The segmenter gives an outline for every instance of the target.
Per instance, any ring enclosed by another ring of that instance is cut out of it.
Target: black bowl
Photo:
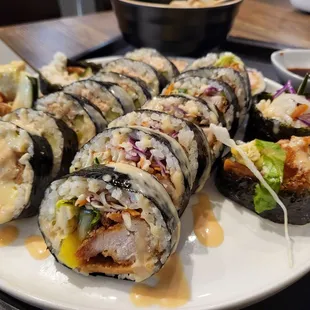
[[[176,8],[164,4],[126,0],[112,0],[112,5],[116,14],[121,31],[125,40],[129,43],[136,47],[152,47],[167,55],[198,55],[209,50],[223,42],[231,28],[235,17],[237,13],[242,0],[233,0],[214,7],[196,8]]]

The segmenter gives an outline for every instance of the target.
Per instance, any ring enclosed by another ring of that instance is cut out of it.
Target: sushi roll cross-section
[[[222,143],[216,140],[214,134],[210,130],[210,124],[213,124],[223,126],[223,125],[220,121],[218,114],[209,107],[204,100],[197,98],[185,95],[171,95],[169,96],[162,96],[154,98],[148,101],[143,107],[143,109],[159,111],[167,113],[178,118],[186,120],[195,124],[202,129],[208,141],[209,145],[211,149],[212,157],[212,162],[221,155],[222,147]]]
[[[45,138],[33,135],[9,122],[0,121],[0,142],[1,146],[0,161],[1,168],[0,175],[0,224],[6,223],[14,219],[27,217],[35,215],[43,197],[44,191],[52,177],[53,157],[51,147]]]
[[[72,172],[96,164],[107,164],[113,162],[120,162],[129,164],[137,167],[153,175],[164,187],[172,198],[177,210],[181,215],[187,205],[190,197],[190,193],[193,185],[193,177],[189,162],[185,152],[179,143],[169,136],[165,134],[143,127],[120,127],[118,128],[111,128],[104,131],[98,135],[83,147],[76,155],[72,163],[70,170]]]
[[[122,116],[125,112],[119,99],[102,83],[98,81],[92,80],[84,80],[75,82],[63,88],[64,92],[75,95],[81,96],[87,99],[92,105],[97,107],[101,112],[104,116],[108,123],[109,122],[120,116]]]
[[[186,153],[188,158],[195,182],[194,181],[193,191],[198,191],[203,187],[210,174],[212,162],[209,145],[203,132],[199,127],[192,123],[182,119],[180,119],[166,113],[152,110],[141,110],[139,111],[132,112],[122,117],[117,119],[109,124],[109,128],[115,127],[136,126],[143,126],[166,134],[173,138],[182,146]]]
[[[52,116],[41,111],[37,111],[30,109],[22,108],[10,113],[3,117],[3,120],[8,121],[24,129],[31,134],[44,137],[49,143],[52,149],[53,155],[53,165],[52,174],[54,178],[68,173],[70,165],[78,149],[78,142],[76,133],[65,124],[62,120],[53,118]]]
[[[191,77],[177,78],[172,82],[163,90],[162,94],[167,96],[172,95],[179,95],[186,94],[195,97],[201,98],[218,117],[222,124],[224,126],[234,135],[238,128],[238,119],[237,115],[240,111],[237,99],[232,88],[228,84],[198,76],[196,77]]]
[[[164,78],[152,67],[146,63],[125,58],[121,58],[110,62],[103,66],[102,71],[107,72],[113,72],[129,76],[133,78],[139,78],[147,85],[148,89],[152,96],[158,95],[163,87],[165,86],[166,82]]]
[[[150,65],[156,69],[168,82],[170,81],[179,74],[179,72],[175,65],[167,58],[162,55],[157,51],[155,49],[147,48],[140,48],[126,54],[125,57],[134,60],[143,62]]]
[[[281,139],[288,139],[292,136],[310,136],[310,101],[305,96],[294,93],[284,93],[272,95],[272,94],[263,93],[257,97],[258,99],[258,103],[253,105],[250,112],[249,120],[246,131],[246,140],[250,140],[255,137],[275,142]]]
[[[148,90],[147,86],[142,80],[138,78],[134,78],[117,73],[113,72],[107,72],[101,71],[91,78],[101,82],[108,82],[117,84],[122,87],[127,94],[131,97],[136,109],[140,108],[147,100],[151,98],[151,94]]]
[[[77,272],[84,274],[95,274],[111,276],[121,279],[127,279],[139,282],[148,278],[159,271],[176,248],[179,238],[179,219],[172,201],[162,185],[149,174],[133,166],[124,164],[110,164],[105,166],[97,165],[76,172],[52,183],[46,192],[40,208],[39,225],[48,247],[58,262]]]
[[[43,97],[39,99],[34,103],[34,107],[36,110],[45,112],[50,114],[57,119],[60,119],[64,121],[68,127],[76,132],[79,144],[79,148],[81,147],[98,133],[102,131],[107,126],[107,122],[98,108],[92,105],[89,101],[82,97],[65,93],[61,91]]]
[[[310,159],[309,155],[310,141],[310,137],[297,137],[293,136],[289,139],[285,139],[281,140],[276,143],[256,139],[250,142],[237,146],[243,150],[254,164],[270,187],[274,190],[287,209],[288,219],[288,223],[298,225],[303,225],[310,222]],[[219,165],[216,177],[216,185],[219,191],[225,196],[265,218],[278,223],[284,223],[284,215],[283,211],[266,189],[245,164],[240,154],[231,148],[231,153],[224,157],[221,165]]]

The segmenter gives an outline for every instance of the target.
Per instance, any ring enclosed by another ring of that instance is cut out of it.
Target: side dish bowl
[[[201,51],[205,52],[218,45],[226,39],[227,35],[230,30],[242,0],[234,0],[222,3],[215,6],[195,8],[191,7],[185,8],[178,8],[164,4],[127,0],[113,0],[112,4],[117,17],[118,23],[124,38],[129,43],[137,47],[150,47],[158,49],[161,52],[170,55],[191,55],[199,53]]]

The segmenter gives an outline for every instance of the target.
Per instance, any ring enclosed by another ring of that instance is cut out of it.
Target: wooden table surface
[[[70,57],[86,50],[112,38],[120,34],[115,16],[113,12],[104,12],[85,16],[59,19],[40,22],[0,28],[0,38],[31,65],[36,69],[49,62],[56,51],[62,51]],[[293,9],[288,0],[244,0],[230,35],[236,37],[286,45],[292,45],[298,47],[310,48],[310,15],[302,13]]]

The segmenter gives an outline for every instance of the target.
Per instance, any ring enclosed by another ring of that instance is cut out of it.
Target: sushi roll
[[[234,54],[230,52],[223,52],[218,54],[214,53],[210,53],[205,56],[194,61],[185,71],[192,70],[196,70],[200,68],[210,67],[219,68],[230,68],[234,70],[239,72],[243,79],[247,94],[250,99],[251,95],[251,87],[248,72],[244,63],[241,58]]]
[[[197,77],[204,77],[208,79],[212,79],[223,82],[229,85],[234,91],[238,101],[240,112],[239,125],[243,121],[246,114],[250,105],[251,94],[247,92],[246,84],[245,84],[244,80],[239,72],[231,68],[202,68],[200,69],[187,71],[180,74],[179,78],[192,76]]]
[[[222,123],[230,132],[232,136],[235,134],[238,128],[238,119],[237,115],[240,110],[237,99],[232,88],[227,83],[220,82],[202,77],[186,77],[182,78],[177,78],[172,82],[163,90],[162,94],[167,96],[172,95],[186,94],[203,99],[214,113],[217,114]]]
[[[121,58],[110,62],[103,66],[102,71],[107,72],[113,72],[129,76],[133,78],[138,78],[142,80],[147,86],[148,90],[152,96],[158,95],[163,87],[164,87],[166,82],[163,78],[154,68],[147,64],[142,62],[136,61],[129,59]]]
[[[28,108],[32,107],[33,102],[38,98],[38,79],[34,77],[29,75],[26,71],[26,66],[25,62],[21,61],[13,61],[8,64],[0,65],[0,117],[22,107]]]
[[[29,134],[24,130],[9,122],[0,121],[0,134],[1,154],[0,159],[1,163],[0,182],[0,225],[16,219],[34,216],[37,212],[45,190],[52,177],[53,157],[51,147],[45,138]]]
[[[288,139],[292,136],[310,136],[310,101],[305,96],[287,93],[283,93],[279,95],[273,96],[270,94],[264,94],[264,93],[258,96],[258,103],[253,105],[251,109],[248,124],[246,130],[245,140],[248,141],[257,138],[275,142],[281,139]]]
[[[180,74],[179,73],[179,72],[175,65],[167,58],[162,55],[157,50],[149,48],[140,48],[126,54],[125,53],[125,58],[128,58],[136,61],[140,61],[148,64],[155,68],[160,74],[164,76],[167,81],[169,82],[175,77]]]
[[[100,111],[84,98],[61,92],[56,92],[39,99],[34,103],[34,107],[36,110],[45,112],[50,114],[57,119],[60,119],[64,121],[68,127],[76,132],[79,144],[79,148],[81,147],[98,133],[102,131],[107,125],[107,123]]]
[[[310,161],[309,157],[310,137],[297,137],[293,136],[288,140],[284,139],[275,143],[256,139],[244,144],[239,145],[254,164],[270,187],[274,190],[287,209],[288,217],[288,223],[296,225],[303,225],[310,222],[310,188],[309,184],[310,174]],[[244,163],[239,153],[232,149],[230,154],[225,157],[218,169],[215,180],[215,183],[218,189],[223,195],[265,218],[277,223],[284,223],[284,214],[282,209],[276,202],[263,185],[259,181],[252,172]]]
[[[175,139],[182,146],[186,153],[193,172],[193,177],[195,180],[193,191],[199,191],[204,185],[210,174],[211,166],[211,155],[209,145],[203,132],[199,127],[192,123],[175,117],[163,112],[148,110],[140,110],[128,114],[115,120],[109,124],[109,128],[115,127],[138,126],[147,127],[154,130],[165,133]]]
[[[100,164],[107,164],[113,162],[120,162],[130,164],[148,172],[161,182],[171,197],[180,215],[182,214],[188,203],[193,182],[190,164],[185,152],[178,142],[169,136],[144,127],[121,127],[115,128],[107,129],[95,137],[80,150],[76,155],[69,171],[73,172],[92,165],[95,163]]]
[[[222,143],[216,140],[214,134],[210,130],[209,125],[213,124],[222,126],[218,115],[212,111],[206,103],[201,99],[188,96],[174,95],[172,96],[162,96],[154,98],[146,103],[143,107],[143,109],[158,111],[167,113],[178,118],[186,120],[195,124],[202,129],[208,141],[209,145],[211,149],[212,157],[212,162],[219,157],[223,148]]]
[[[76,172],[52,183],[46,192],[40,208],[39,221],[39,226],[49,249],[58,262],[75,271],[84,275],[90,274],[111,276],[120,279],[126,279],[138,282],[143,281],[159,271],[176,248],[179,238],[180,222],[172,201],[162,185],[157,180],[147,173],[135,167],[121,163],[103,166],[99,165],[87,168]]]
[[[75,82],[63,88],[64,92],[84,97],[91,103],[99,109],[104,116],[108,123],[109,122],[120,116],[124,115],[124,110],[122,106],[120,101],[101,83],[97,81],[91,80],[85,80],[81,81]]]
[[[42,67],[39,72],[40,85],[40,89],[42,94],[46,95],[52,92],[59,91],[61,90],[63,86],[70,84],[74,82],[82,79],[86,79],[90,77],[96,73],[101,69],[101,65],[85,61],[73,61],[69,59],[62,53],[58,52],[54,56],[53,60],[47,65]]]
[[[44,137],[49,143],[52,149],[53,157],[53,163],[52,176],[56,178],[68,173],[70,165],[78,149],[78,142],[76,133],[65,124],[62,120],[53,118],[53,117],[41,111],[37,111],[30,109],[22,108],[10,113],[3,117],[3,120],[13,123],[33,135]]]
[[[136,109],[140,108],[147,100],[151,98],[151,95],[147,88],[146,84],[141,80],[137,78],[134,78],[116,73],[112,72],[105,72],[100,71],[96,75],[91,78],[101,82],[108,82],[115,83],[122,87],[132,99],[134,103]]]
[[[120,86],[118,84],[107,82],[100,82],[102,86],[106,87],[118,100],[121,104],[124,114],[132,112],[136,108],[131,96]]]

